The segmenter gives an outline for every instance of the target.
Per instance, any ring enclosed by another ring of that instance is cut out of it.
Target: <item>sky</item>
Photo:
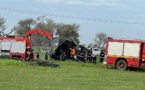
[[[0,17],[1,17],[5,18],[7,22],[6,23],[7,28],[6,32],[10,31],[10,29],[17,25],[20,20],[23,20],[29,18],[33,18],[35,19],[36,17],[45,15],[48,18],[54,20],[54,22],[58,23],[71,24],[75,23],[79,25],[80,26],[79,31],[80,37],[79,37],[81,44],[85,44],[87,45],[94,42],[94,41],[96,34],[101,32],[107,34],[107,36],[115,38],[119,38],[140,39],[145,39],[145,0],[0,0]]]

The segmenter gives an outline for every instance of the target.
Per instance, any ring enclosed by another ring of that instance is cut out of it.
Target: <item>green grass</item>
[[[25,66],[29,65],[29,63],[22,61],[11,60],[6,58],[4,59],[0,59],[0,65],[7,65],[20,66]]]
[[[34,66],[30,66],[29,64],[25,63],[18,65],[23,62],[21,62],[10,60],[6,60],[4,65],[4,60],[0,60],[0,90],[145,90],[145,86],[144,88],[145,82],[145,72],[137,71],[123,71],[112,69],[107,69],[105,65],[99,64],[93,65],[95,64],[89,63],[82,63],[70,61],[69,60],[64,62],[62,61],[52,61],[55,63],[61,65],[57,68],[46,67]],[[10,64],[6,62],[11,62],[11,64]],[[18,63],[16,64],[13,63]]]

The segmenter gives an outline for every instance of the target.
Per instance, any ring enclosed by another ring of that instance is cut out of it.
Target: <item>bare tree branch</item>
[[[96,36],[95,41],[94,39],[95,42],[98,46],[98,48],[103,48],[106,42],[107,38],[107,34],[100,32],[102,33],[97,33]]]

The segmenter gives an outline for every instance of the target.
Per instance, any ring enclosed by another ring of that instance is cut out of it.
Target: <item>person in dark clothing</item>
[[[45,60],[48,60],[48,52],[46,50],[45,56]]]
[[[93,63],[96,64],[96,57],[93,53],[91,56],[92,60]]]
[[[30,56],[29,61],[33,60],[33,53],[30,53]]]
[[[90,62],[92,61],[92,55],[91,57],[92,53],[88,53],[87,58],[89,63]]]
[[[80,52],[78,56],[78,61],[80,62],[84,62],[85,64],[85,57],[84,59],[85,53],[81,52]]]
[[[103,63],[104,58],[105,54],[103,51],[104,50],[101,50],[100,55],[100,63]]]
[[[29,61],[30,61],[34,59],[33,49],[30,50],[30,54]]]
[[[38,50],[36,57],[37,60],[39,60],[39,52]]]

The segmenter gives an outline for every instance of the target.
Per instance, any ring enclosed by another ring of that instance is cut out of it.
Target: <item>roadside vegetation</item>
[[[56,68],[48,67],[36,66],[38,65],[32,66],[27,62],[23,62],[7,59],[1,59],[0,62],[0,72],[1,70],[0,79],[0,86],[1,90],[145,90],[144,83],[145,85],[145,77],[144,79],[145,72],[142,70],[137,70],[129,71],[131,70],[124,71],[116,70],[112,68],[106,68],[106,65],[103,65],[99,63],[95,64],[89,63],[76,62],[69,60],[62,62],[64,61],[52,61],[52,62],[60,65],[60,66]]]

